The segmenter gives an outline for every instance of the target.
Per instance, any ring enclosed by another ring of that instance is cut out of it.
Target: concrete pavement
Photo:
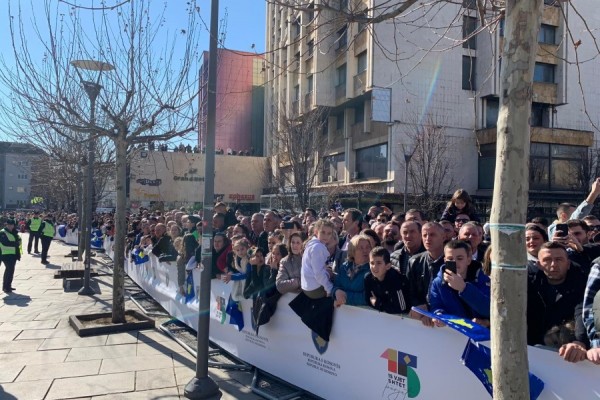
[[[50,265],[41,264],[39,256],[24,254],[17,264],[13,286],[17,290],[9,295],[3,293],[0,297],[0,399],[46,400],[63,399],[183,399],[183,387],[194,375],[195,359],[175,342],[157,329],[79,338],[68,324],[68,315],[110,311],[112,276],[102,275],[93,279],[102,293],[91,296],[80,296],[75,292],[64,292],[61,280],[53,278],[54,272],[71,259],[63,257],[73,248],[54,240],[50,248]],[[211,368],[209,373],[219,384],[223,399],[261,399],[250,391],[252,372],[229,371]],[[136,309],[135,303],[127,300],[126,309]],[[27,234],[22,234],[23,242],[28,240]],[[0,267],[0,275],[5,268]]]

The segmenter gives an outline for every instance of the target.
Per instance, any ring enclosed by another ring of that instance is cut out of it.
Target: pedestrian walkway
[[[50,264],[44,267],[38,255],[24,254],[17,265],[13,285],[16,289],[14,293],[0,296],[0,400],[111,399],[183,399],[184,386],[194,376],[195,360],[187,351],[157,329],[79,338],[68,324],[69,315],[110,311],[112,298],[112,276],[102,274],[94,279],[98,284],[95,288],[101,292],[93,296],[80,296],[75,292],[63,292],[62,280],[53,278],[54,272],[71,259],[63,257],[73,248],[54,240],[50,248]],[[217,382],[222,392],[221,399],[261,399],[250,391],[252,372],[230,371],[211,368],[209,373]],[[127,309],[136,309],[135,304],[128,300],[126,304]],[[22,237],[25,242],[28,238],[25,233]]]

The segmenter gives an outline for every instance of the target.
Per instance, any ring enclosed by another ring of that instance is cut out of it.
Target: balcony
[[[557,57],[559,47],[558,45],[543,43],[539,43],[539,46],[536,58],[536,62],[540,62],[550,64],[556,64],[560,61]]]
[[[589,131],[567,129],[559,128],[537,127],[531,127],[531,142],[549,143],[569,145],[587,146],[589,147],[593,145],[594,141],[594,137],[593,132]],[[497,141],[497,129],[494,127],[481,129],[476,132],[477,138],[480,145],[494,143]]]
[[[335,87],[335,95],[336,101],[345,100],[346,98],[346,82],[339,84]]]
[[[294,100],[291,105],[292,106],[291,111],[292,115],[299,115],[300,111],[299,108],[299,100]]]
[[[363,94],[366,89],[366,78],[367,80],[366,70],[363,71],[354,76],[354,96],[358,96],[362,94]]]
[[[313,91],[306,93],[304,99],[304,110],[307,111],[311,109],[312,108],[313,98]]]
[[[553,104],[558,104],[558,85],[555,83],[537,82],[533,82],[533,101],[538,103]]]
[[[363,29],[362,31],[355,36],[354,41],[353,48],[354,46],[354,54],[355,56],[366,50],[367,46],[368,29]]]

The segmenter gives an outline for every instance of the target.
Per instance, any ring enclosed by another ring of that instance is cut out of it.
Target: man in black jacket
[[[427,297],[431,281],[437,276],[440,268],[444,263],[444,240],[445,236],[444,229],[439,223],[431,222],[427,222],[421,230],[421,236],[423,245],[426,251],[416,255],[409,260],[407,276],[409,284],[410,303],[416,307],[427,310]],[[431,319],[413,311],[410,311],[409,316],[421,320],[426,326],[433,326]]]
[[[42,218],[40,218],[39,211],[34,211],[33,215],[26,223],[27,228],[29,232],[29,238],[28,242],[27,249],[28,254],[31,254],[32,244],[34,244],[34,252],[39,255],[39,244],[42,221]]]
[[[400,234],[402,242],[398,249],[391,254],[391,265],[398,270],[401,274],[406,276],[407,272],[409,258],[426,250],[423,246],[421,235],[421,224],[415,221],[406,221],[401,225]]]
[[[551,328],[575,321],[574,340],[562,345],[559,350],[559,355],[569,362],[577,362],[586,359],[586,348],[587,336],[582,319],[582,304],[586,282],[586,278],[581,269],[572,266],[565,249],[561,244],[554,242],[546,242],[542,246],[538,254],[539,271],[528,284],[528,301],[527,305],[528,339],[528,345],[544,344],[544,336]]]
[[[4,229],[0,230],[0,259],[5,266],[5,270],[3,278],[3,291],[6,293],[11,293],[16,289],[12,287],[12,282],[15,270],[16,262],[20,260],[21,254],[20,245],[21,241],[16,228],[16,223],[14,219],[7,219]]]

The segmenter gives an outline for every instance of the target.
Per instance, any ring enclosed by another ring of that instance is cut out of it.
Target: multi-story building
[[[246,152],[261,156],[263,152],[264,122],[264,68],[262,56],[256,54],[226,49],[218,49],[217,82],[216,132],[215,147],[226,152]],[[203,63],[200,69],[200,84],[199,107],[200,121],[198,142],[200,148],[204,148],[206,140],[207,124],[207,105],[209,52],[203,52]]]
[[[267,72],[265,122],[267,155],[277,155],[270,130],[278,123],[272,119],[273,108],[285,110],[290,115],[307,113],[319,106],[328,107],[329,114],[326,134],[329,144],[321,155],[323,166],[315,190],[341,186],[353,192],[362,187],[379,192],[404,194],[406,159],[404,154],[426,130],[442,130],[447,141],[437,156],[446,161],[451,172],[446,180],[454,183],[447,193],[460,186],[483,199],[490,199],[494,173],[496,133],[495,125],[498,117],[504,24],[499,15],[490,27],[480,30],[480,15],[474,8],[475,1],[467,0],[461,4],[413,5],[414,9],[388,21],[367,25],[347,17],[363,12],[370,16],[383,11],[378,6],[390,3],[380,0],[340,0],[338,4],[342,12],[327,9],[315,14],[320,0],[309,0],[303,10],[274,4],[267,5]],[[591,78],[598,71],[597,63],[585,63],[578,67],[563,60],[574,61],[573,48],[569,44],[563,15],[569,16],[570,31],[585,31],[580,19],[568,13],[569,3],[545,0],[534,78],[532,108],[530,198],[541,208],[538,212],[550,213],[559,201],[579,199],[587,183],[580,172],[589,167],[588,156],[595,143],[597,116],[591,113],[592,122],[583,110],[597,110],[600,97],[598,88],[592,85],[578,85],[579,76]],[[578,51],[579,60],[593,58],[593,45]],[[593,15],[599,13],[590,5],[578,4],[580,14]],[[408,176],[408,193],[418,194],[419,188]],[[485,20],[492,21],[495,15],[489,14]]]
[[[41,150],[31,145],[11,142],[0,142],[0,209],[30,208],[31,181],[32,179],[32,165],[44,154]]]

